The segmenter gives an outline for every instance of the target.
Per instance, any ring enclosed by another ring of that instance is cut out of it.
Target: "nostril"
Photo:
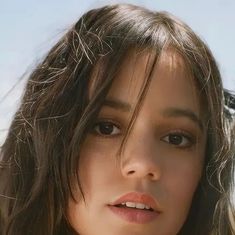
[[[130,175],[136,173],[136,171],[134,170],[130,170],[130,172],[129,170],[127,174]],[[151,177],[154,177],[154,174],[151,172],[147,174]]]

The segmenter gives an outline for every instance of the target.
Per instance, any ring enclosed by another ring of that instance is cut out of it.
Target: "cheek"
[[[79,168],[79,177],[82,189],[87,203],[82,200],[81,195],[78,190],[75,194],[78,204],[71,199],[70,198],[67,213],[70,223],[75,230],[82,234],[94,234],[98,231],[102,231],[104,229],[99,226],[103,225],[101,220],[101,225],[99,219],[97,219],[97,215],[103,214],[105,217],[104,210],[104,204],[108,202],[109,196],[107,192],[108,187],[113,184],[116,179],[117,171],[115,168],[115,156],[112,151],[108,151],[106,147],[102,151],[97,147],[100,145],[95,142],[91,145],[88,140],[84,145],[80,153]],[[93,227],[89,226],[93,223]]]
[[[115,148],[109,149],[105,147],[101,149],[99,146],[99,143],[93,142],[92,146],[88,143],[84,145],[80,154],[79,171],[79,176],[83,190],[87,197],[91,200],[92,195],[97,195],[97,193],[109,185],[111,186],[117,172],[117,168],[115,163],[116,161]]]
[[[170,210],[172,214],[177,215],[179,218],[186,219],[189,210],[191,205],[192,199],[197,187],[201,177],[202,165],[197,162],[182,162],[178,161],[174,166],[168,168],[164,181],[165,183],[165,188],[167,196],[166,197],[168,205],[168,209]]]
[[[201,178],[204,164],[205,152],[205,141],[203,140],[200,144],[191,150],[187,151],[180,152],[172,157],[172,155],[169,155],[166,157],[164,173],[165,178],[163,180],[167,191],[167,195],[172,195],[171,200],[173,202],[177,202],[176,206],[180,204],[183,205],[185,201],[185,204],[187,204],[186,207],[190,205],[194,194]]]
[[[166,188],[168,184],[168,186],[177,196],[178,194],[179,199],[186,199],[187,197],[191,197],[194,193],[196,187],[197,187],[200,177],[200,176],[197,171],[193,171],[195,170],[191,168],[184,169],[186,168],[182,167],[176,171],[175,170],[175,174],[172,174],[166,185]]]

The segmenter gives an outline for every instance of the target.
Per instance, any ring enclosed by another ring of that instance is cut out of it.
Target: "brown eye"
[[[169,134],[162,138],[162,140],[172,145],[175,145],[177,147],[188,147],[192,145],[193,143],[192,138],[182,133],[173,133]]]
[[[119,127],[113,123],[109,121],[101,121],[97,123],[96,123],[94,127],[94,131],[98,134],[106,136],[113,135],[111,136],[115,135],[117,135],[121,132],[120,131]]]
[[[183,140],[184,137],[179,135],[175,135],[171,134],[171,136],[170,134],[168,138],[169,142],[170,143],[175,145],[179,145],[183,142],[184,138]]]

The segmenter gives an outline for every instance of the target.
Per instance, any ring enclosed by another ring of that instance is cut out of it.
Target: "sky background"
[[[22,79],[23,74],[28,74],[46,53],[49,49],[84,12],[92,8],[99,7],[105,4],[114,3],[120,3],[125,1],[109,1],[75,0],[14,0],[0,0],[0,86],[0,146],[5,139],[10,122],[17,107],[20,99],[27,76]],[[141,1],[135,0],[126,2],[141,5],[154,10],[160,10],[169,11],[180,18],[192,27],[195,32],[209,45],[217,61],[223,77],[225,87],[235,91],[235,69],[234,62],[235,48],[234,44],[235,40],[235,13],[235,0],[199,0],[195,1],[189,0],[149,0]]]

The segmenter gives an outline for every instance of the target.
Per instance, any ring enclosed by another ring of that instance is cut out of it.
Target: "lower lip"
[[[154,220],[158,217],[160,213],[155,211],[150,211],[138,209],[127,208],[123,207],[109,206],[109,208],[112,212],[128,222],[142,224],[148,223]]]

